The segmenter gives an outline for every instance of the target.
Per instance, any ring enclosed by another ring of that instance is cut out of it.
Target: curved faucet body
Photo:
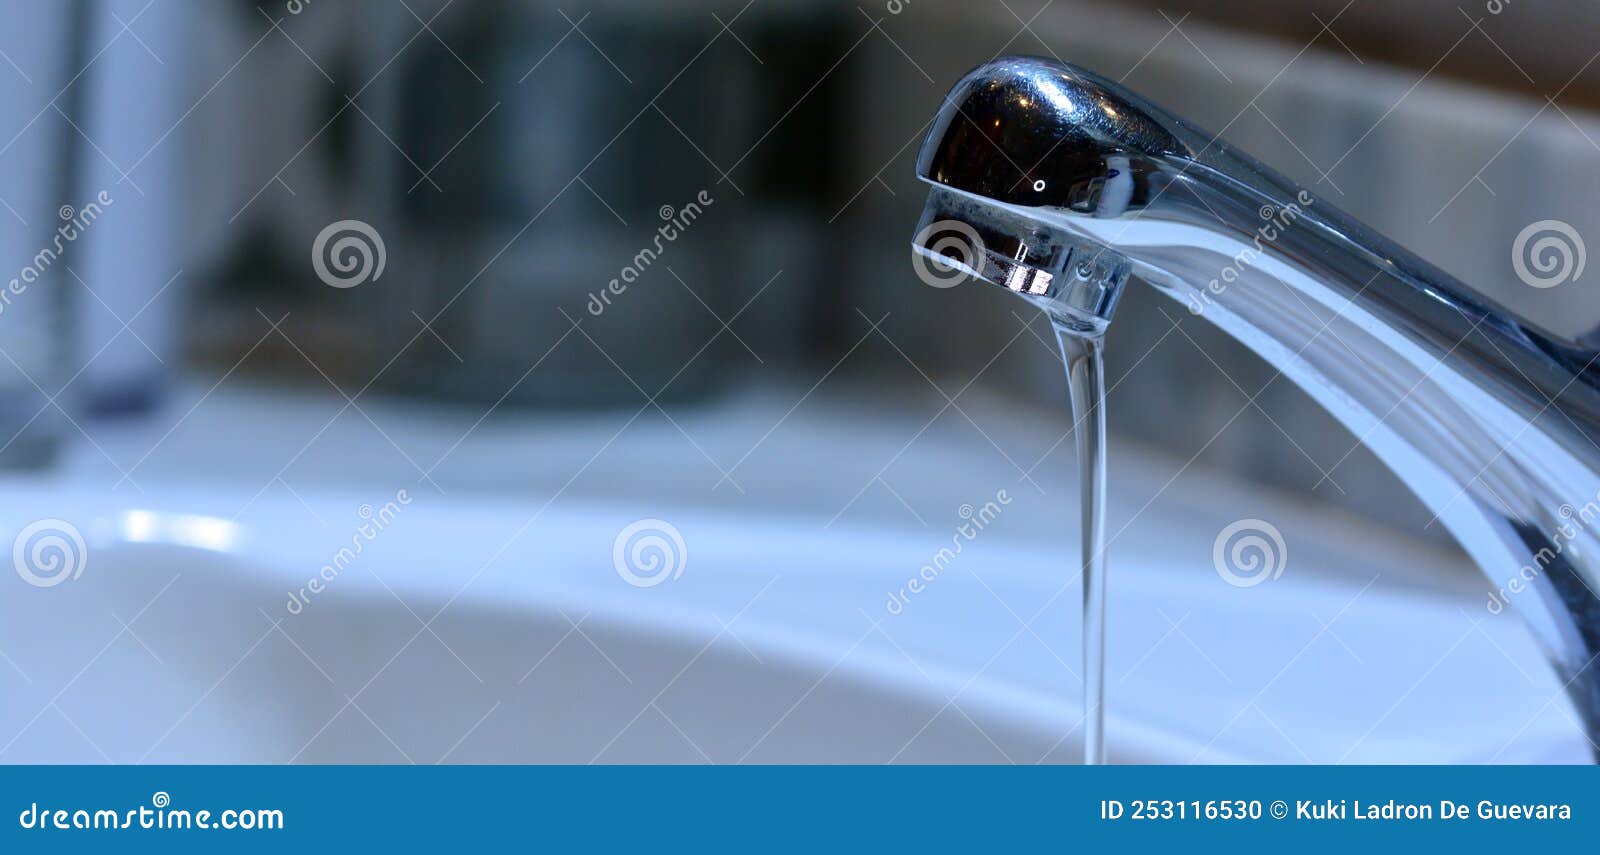
[[[917,174],[933,186],[923,223],[960,220],[981,237],[980,259],[967,272],[1020,293],[1061,321],[1096,335],[1105,329],[1127,276],[1147,282],[1250,347],[1309,393],[1377,454],[1451,532],[1490,579],[1486,611],[1497,614],[1509,605],[1525,618],[1572,698],[1591,743],[1600,743],[1600,423],[1600,370],[1594,345],[1552,335],[1478,293],[1249,157],[1112,82],[1073,66],[1035,58],[1005,58],[983,65],[961,80],[947,97],[918,157]],[[1061,247],[1071,249],[1067,273],[1092,269],[1092,276],[1062,276]]]

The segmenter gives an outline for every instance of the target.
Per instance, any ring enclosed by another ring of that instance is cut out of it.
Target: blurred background
[[[862,379],[878,416],[966,423],[941,392],[1007,396],[1059,411],[1063,391],[1042,320],[979,289],[931,290],[907,274],[907,234],[924,196],[911,171],[923,130],[944,90],[966,69],[1000,52],[1056,55],[1120,79],[1243,147],[1455,274],[1556,329],[1585,298],[1580,290],[1513,288],[1509,237],[1536,218],[1597,225],[1591,173],[1567,165],[1594,156],[1600,84],[1588,49],[1600,12],[1580,4],[1297,2],[1084,2],[702,3],[375,2],[189,5],[159,2],[71,2],[20,11],[3,36],[5,255],[21,270],[53,237],[64,212],[106,195],[105,214],[36,274],[39,293],[5,306],[4,465],[43,466],[66,438],[105,420],[151,419],[227,375],[374,401],[411,401],[538,430],[579,412],[683,420],[708,407],[787,407],[826,370],[823,401]],[[1112,382],[1139,363],[1140,378],[1112,396],[1113,434],[1416,530],[1427,516],[1353,439],[1286,383],[1267,384],[1271,369],[1200,322],[1136,288],[1109,343]],[[370,225],[387,252],[380,278],[355,288],[327,287],[310,262],[319,232],[342,219]],[[434,458],[395,439],[395,465],[509,487],[547,455],[537,442],[488,472]],[[727,489],[744,447],[696,448],[686,443],[677,476]],[[656,230],[702,193],[713,202],[675,240],[659,241]],[[625,273],[638,280],[599,317],[587,317],[592,298]],[[99,461],[121,474],[155,464],[107,451]],[[815,497],[834,509],[848,494]]]
[[[1531,221],[1559,218],[1586,235],[1600,234],[1600,158],[1599,6],[1544,0],[1377,2],[1373,0],[966,0],[653,2],[384,0],[180,3],[175,0],[78,0],[17,6],[0,23],[0,278],[0,467],[18,479],[70,478],[131,501],[161,480],[247,485],[217,516],[246,522],[265,496],[295,502],[320,489],[406,485],[417,494],[632,500],[645,511],[722,507],[803,520],[817,538],[850,526],[944,530],[954,507],[1002,487],[1036,498],[1032,536],[1068,536],[1076,485],[1064,380],[1047,323],[1022,304],[981,287],[930,288],[911,273],[909,239],[926,193],[912,173],[918,146],[943,94],[964,71],[1001,53],[1055,56],[1120,80],[1261,159],[1497,300],[1562,333],[1594,309],[1584,282],[1539,291],[1515,280],[1511,241]],[[1147,288],[1132,287],[1107,340],[1115,529],[1150,505],[1315,516],[1322,541],[1392,535],[1416,580],[1476,594],[1483,587],[1427,512],[1353,437],[1254,355]],[[1324,563],[1316,572],[1367,579],[1369,557]],[[1207,574],[1211,527],[1194,542],[1195,565]],[[315,510],[289,539],[330,529]]]

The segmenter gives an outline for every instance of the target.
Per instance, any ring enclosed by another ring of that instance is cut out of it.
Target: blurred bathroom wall
[[[86,286],[64,285],[75,359],[37,358],[70,376],[93,349],[112,341],[111,370],[71,384],[85,417],[130,417],[174,377],[241,371],[327,393],[363,390],[535,422],[573,408],[711,405],[748,387],[810,383],[834,367],[896,393],[934,395],[926,379],[1060,409],[1063,386],[1044,326],[1020,304],[977,288],[929,289],[908,271],[908,238],[925,194],[911,174],[919,141],[943,94],[960,73],[1000,52],[1054,55],[1120,79],[1252,153],[1497,299],[1573,337],[1594,328],[1595,304],[1581,288],[1528,289],[1512,275],[1511,240],[1525,224],[1552,217],[1600,234],[1595,194],[1600,71],[1591,67],[1592,6],[1530,0],[1466,7],[1429,3],[996,0],[597,2],[394,0],[180,3],[175,0],[74,0],[81,22],[57,25],[64,45],[75,31],[88,58],[66,86],[44,86],[45,71],[5,79],[43,163],[4,157],[5,197],[35,224],[96,180],[141,212],[100,241],[144,250],[80,253]],[[1356,440],[1253,355],[1144,288],[1130,289],[1110,338],[1111,418],[1117,436],[1345,505],[1413,531],[1427,516]],[[0,45],[25,70],[51,39],[14,16]],[[337,280],[362,251],[384,261],[362,282]],[[38,244],[21,230],[8,233],[20,268]],[[37,325],[2,331],[19,353]],[[35,396],[15,407],[24,420],[47,398]],[[78,133],[50,106],[87,122]],[[153,288],[172,289],[144,312]]]

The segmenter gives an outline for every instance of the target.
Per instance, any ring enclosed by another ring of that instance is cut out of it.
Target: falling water
[[[1055,328],[1067,375],[1076,434],[1081,486],[1082,614],[1084,685],[1084,763],[1093,765],[1104,764],[1104,683],[1105,605],[1104,509],[1106,474],[1106,452],[1104,400],[1103,345],[1100,336],[1088,336],[1057,323]]]

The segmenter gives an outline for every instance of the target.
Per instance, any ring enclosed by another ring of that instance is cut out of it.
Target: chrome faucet
[[[1237,338],[1306,390],[1381,458],[1454,536],[1490,579],[1485,609],[1497,615],[1509,605],[1524,617],[1571,697],[1591,744],[1600,743],[1600,446],[1600,330],[1577,340],[1556,336],[1495,303],[1244,154],[1113,82],[1078,67],[1037,58],[1002,58],[979,67],[958,82],[943,103],[920,152],[916,173],[932,187],[913,247],[921,256],[1017,293],[1083,336],[1103,335],[1129,277],[1146,282]]]

